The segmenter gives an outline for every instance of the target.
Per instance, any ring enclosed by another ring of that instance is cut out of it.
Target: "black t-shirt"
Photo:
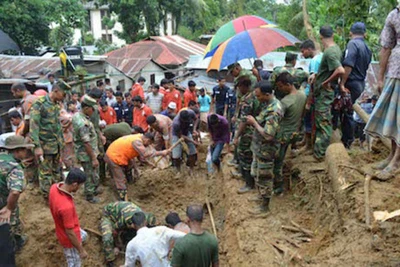
[[[344,66],[352,67],[352,71],[349,76],[348,80],[358,80],[363,81],[365,80],[367,71],[372,58],[372,54],[370,50],[362,37],[350,40],[347,46],[342,64]]]
[[[217,107],[224,107],[226,100],[226,94],[229,89],[230,88],[224,85],[222,88],[218,85],[219,86],[215,86],[213,89],[212,97],[215,98],[215,102]]]

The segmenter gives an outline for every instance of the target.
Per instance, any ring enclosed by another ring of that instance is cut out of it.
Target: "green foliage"
[[[19,46],[22,52],[26,54],[36,54],[36,51],[40,46],[56,44],[60,42],[68,41],[68,35],[73,28],[78,28],[84,23],[86,12],[83,8],[80,0],[2,0],[0,3],[0,28],[10,36]],[[61,33],[60,28],[51,33],[50,24],[54,23],[62,28],[62,30],[65,34]]]
[[[97,39],[94,44],[96,48],[96,51],[93,53],[96,55],[102,55],[107,53],[111,51],[119,48],[119,47],[113,44],[108,41],[103,40],[101,39]]]
[[[72,44],[73,35],[74,31],[70,28],[64,28],[60,26],[56,26],[58,27],[53,28],[50,33],[49,36],[49,45],[55,49],[57,51],[59,51],[61,47]]]

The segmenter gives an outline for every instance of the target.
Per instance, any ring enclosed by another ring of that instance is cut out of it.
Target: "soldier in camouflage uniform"
[[[99,164],[97,158],[99,153],[98,148],[98,140],[95,128],[90,120],[90,116],[94,113],[96,105],[96,100],[87,95],[85,95],[81,104],[81,111],[75,114],[72,119],[72,123],[74,131],[74,147],[76,158],[83,168],[87,176],[85,184],[85,192],[86,200],[92,203],[96,203],[100,200],[95,197],[97,188],[99,184],[98,168]]]
[[[24,127],[21,135],[26,138],[30,141],[29,135],[30,115],[31,106],[35,102],[38,97],[31,94],[23,83],[16,83],[12,85],[11,90],[12,93],[15,98],[21,98],[21,110],[24,121]],[[32,150],[28,150],[28,156],[22,160],[22,165],[24,168],[24,175],[26,180],[31,184],[38,181],[38,163]]]
[[[307,95],[301,90],[297,90],[294,85],[294,78],[289,72],[283,72],[276,78],[276,85],[279,91],[281,91],[285,96],[281,101],[284,116],[281,122],[278,137],[280,143],[280,147],[278,156],[275,160],[274,167],[274,193],[279,194],[283,192],[283,177],[282,173],[284,160],[288,147],[294,144],[302,139],[303,118]]]
[[[275,67],[270,77],[270,81],[274,87],[275,93],[276,91],[276,96],[279,100],[283,98],[285,95],[284,93],[278,90],[276,86],[275,81],[279,74],[285,72],[289,72],[294,78],[294,86],[295,86],[297,90],[304,90],[307,85],[308,77],[309,77],[309,73],[301,69],[295,67],[297,60],[297,54],[295,54],[288,52],[287,51],[285,59],[286,64],[284,66],[280,67]]]
[[[97,135],[98,149],[99,152],[98,156],[99,166],[99,176],[101,181],[105,181],[106,177],[106,167],[103,157],[104,159],[105,151],[104,145],[106,142],[106,140],[100,128],[100,115],[99,111],[98,104],[94,107],[94,111],[93,113],[90,117],[90,121],[91,121],[95,129]],[[89,92],[89,96],[96,100],[97,104],[100,101],[103,95],[102,91],[100,89],[94,88],[96,89],[93,89]]]
[[[257,187],[259,191],[262,201],[262,205],[252,213],[257,214],[269,211],[269,205],[273,189],[273,180],[274,176],[273,172],[274,166],[274,161],[279,151],[280,144],[277,140],[277,134],[279,130],[279,125],[283,115],[282,107],[280,101],[275,98],[273,88],[269,81],[261,81],[256,85],[255,94],[259,102],[265,105],[257,117],[247,116],[247,124],[252,126],[255,128],[251,145],[251,147],[253,154],[253,159],[251,169],[252,174],[255,178]]]
[[[103,210],[103,217],[101,218],[100,229],[102,236],[103,248],[107,262],[107,266],[112,266],[115,259],[115,254],[114,249],[115,245],[114,241],[114,237],[118,236],[118,233],[127,230],[134,229],[132,218],[133,214],[139,211],[143,210],[135,204],[131,202],[121,201],[111,203],[105,206]],[[155,225],[155,219],[154,215],[150,213],[146,213],[146,217],[148,225]]]
[[[258,101],[253,92],[250,91],[251,81],[248,76],[242,76],[238,82],[238,87],[242,95],[241,100],[239,103],[238,116],[239,125],[236,131],[233,143],[237,146],[237,151],[239,163],[240,172],[246,183],[243,187],[238,190],[239,195],[240,194],[248,192],[254,188],[254,179],[251,173],[251,165],[253,158],[252,152],[250,148],[254,129],[251,125],[246,125],[246,119],[248,115],[257,116],[260,110],[260,106]]]
[[[18,199],[20,194],[24,189],[25,183],[23,172],[21,166],[17,161],[21,160],[27,157],[30,150],[35,146],[32,144],[28,144],[22,136],[11,136],[6,139],[5,144],[2,148],[8,150],[10,154],[4,153],[0,153],[0,225],[9,222],[11,226],[12,237],[17,250],[21,248],[26,243],[26,238],[22,232],[22,228],[19,217]]]
[[[36,100],[32,106],[31,110],[30,129],[30,136],[35,147],[35,157],[41,162],[39,165],[39,185],[44,197],[47,199],[50,187],[54,183],[58,182],[62,179],[61,172],[60,156],[64,143],[61,123],[60,123],[59,118],[61,109],[60,102],[65,98],[65,93],[63,89],[56,85],[54,85],[51,93]]]

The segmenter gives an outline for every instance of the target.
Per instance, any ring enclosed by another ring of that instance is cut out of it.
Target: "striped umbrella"
[[[287,32],[277,28],[253,28],[238,34],[221,44],[215,52],[211,60],[207,71],[214,69],[219,70],[242,59],[251,58],[258,58],[281,47],[289,46],[293,46],[301,41]]]
[[[227,23],[220,27],[208,44],[205,50],[205,58],[213,55],[220,44],[237,34],[246,30],[259,27],[263,25],[267,25],[270,27],[277,27],[274,23],[270,21],[260,17],[251,15],[245,15],[231,21]]]

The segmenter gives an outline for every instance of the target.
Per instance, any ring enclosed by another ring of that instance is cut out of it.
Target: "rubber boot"
[[[17,252],[21,250],[26,243],[28,239],[28,237],[24,235],[16,235],[14,236],[15,244],[15,251]]]
[[[262,202],[258,207],[251,211],[252,214],[257,215],[268,213],[270,211],[269,206],[270,202],[270,198],[264,197],[263,195],[262,200]]]
[[[254,184],[254,179],[251,174],[250,171],[246,170],[242,170],[242,174],[244,178],[246,183],[245,186],[244,186],[238,190],[238,194],[242,194],[250,192],[254,189],[255,182]]]
[[[99,203],[100,201],[100,199],[92,195],[90,196],[86,196],[86,199],[89,203],[94,204]]]
[[[114,261],[109,261],[106,263],[106,267],[114,267],[115,266]]]
[[[133,184],[134,180],[133,179],[132,173],[132,169],[130,169],[126,171],[126,175],[127,181],[129,184]]]
[[[124,189],[120,190],[121,189],[117,190],[118,192],[118,197],[120,201],[126,201],[127,190],[122,190]]]

